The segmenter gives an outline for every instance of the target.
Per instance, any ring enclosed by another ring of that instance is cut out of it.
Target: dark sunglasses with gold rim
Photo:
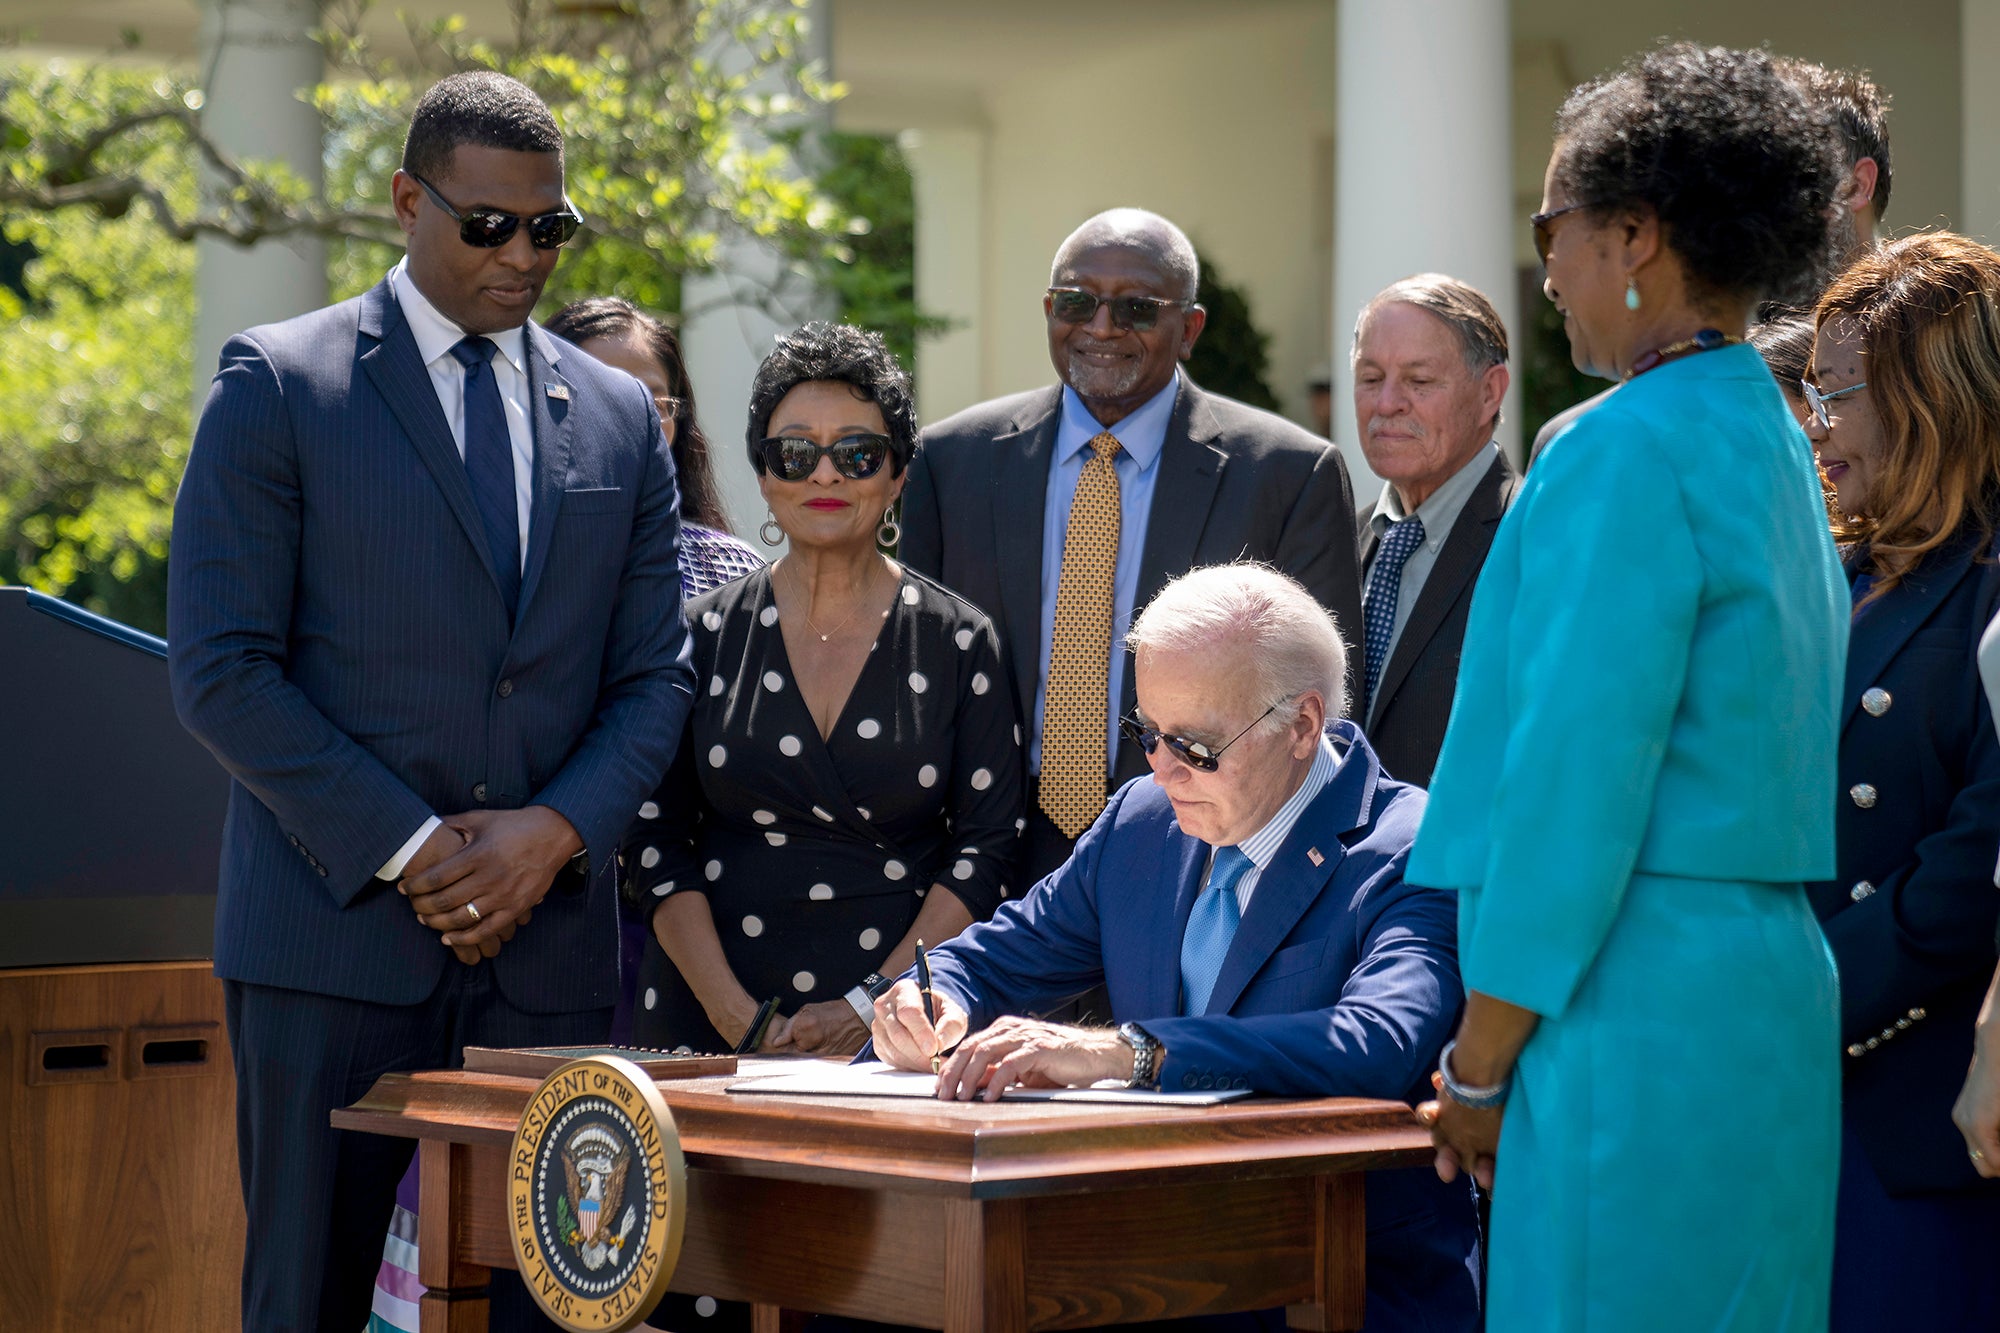
[[[405,172],[422,188],[437,207],[458,222],[460,238],[465,244],[477,248],[496,248],[505,244],[525,221],[531,245],[538,250],[554,250],[569,241],[581,224],[581,217],[565,199],[565,208],[528,218],[491,209],[458,210],[435,187],[414,172]]]
[[[796,482],[807,480],[817,468],[821,457],[831,457],[836,472],[850,480],[866,480],[880,471],[892,452],[892,442],[887,435],[868,433],[847,435],[826,446],[804,436],[777,436],[759,441],[758,456],[767,472],[783,481]]]
[[[1135,712],[1120,718],[1119,725],[1123,734],[1139,746],[1150,757],[1162,743],[1188,766],[1204,772],[1217,771],[1222,754],[1273,713],[1280,704],[1274,703],[1233,738],[1219,747],[1212,748],[1202,742],[1178,735],[1164,732],[1146,725]]]
[[[1072,325],[1085,325],[1093,319],[1100,305],[1108,307],[1113,324],[1119,329],[1144,332],[1153,329],[1164,312],[1170,309],[1187,310],[1196,303],[1189,301],[1177,301],[1145,296],[1125,296],[1105,298],[1083,289],[1068,287],[1051,287],[1046,290],[1050,315],[1060,322]]]
[[[1575,212],[1600,206],[1596,200],[1567,205],[1556,209],[1531,215],[1529,220],[1533,234],[1535,248],[1541,263],[1546,268],[1553,248],[1554,238],[1553,223],[1558,219]]]

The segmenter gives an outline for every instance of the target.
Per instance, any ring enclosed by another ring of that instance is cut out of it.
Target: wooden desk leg
[[[984,1201],[950,1200],[946,1204],[944,1258],[944,1333],[1026,1333],[1027,1321],[1025,1282],[1025,1202],[1018,1199]]]
[[[1318,1176],[1315,1193],[1315,1301],[1287,1307],[1286,1317],[1289,1327],[1316,1333],[1342,1333],[1362,1327],[1365,1301],[1365,1210],[1364,1175],[1358,1172]]]
[[[811,1316],[809,1312],[788,1309],[776,1305],[751,1303],[751,1333],[802,1333]]]
[[[489,1312],[488,1285],[490,1269],[461,1259],[456,1248],[468,1211],[461,1202],[454,1174],[463,1170],[466,1148],[445,1141],[425,1139],[419,1145],[420,1204],[419,1211],[419,1277],[426,1289],[420,1300],[420,1333],[487,1333]]]

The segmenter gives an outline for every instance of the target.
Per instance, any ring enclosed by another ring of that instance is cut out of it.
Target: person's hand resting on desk
[[[807,1004],[792,1017],[775,1022],[766,1046],[773,1052],[836,1056],[851,1056],[860,1051],[870,1036],[870,1030],[862,1024],[853,1007],[844,999]]]
[[[935,991],[936,1026],[926,1020],[922,995],[915,982],[905,978],[877,1000],[873,1034],[878,1057],[897,1068],[928,1072],[934,1055],[951,1052],[938,1076],[937,1097],[942,1100],[972,1100],[983,1092],[986,1100],[995,1102],[1008,1087],[1085,1087],[1108,1079],[1125,1080],[1133,1076],[1135,1052],[1114,1030],[1073,1027],[1020,1017],[1003,1017],[977,1035],[967,1037],[968,1016],[949,996]]]
[[[463,963],[494,956],[548,892],[556,876],[583,844],[568,820],[548,806],[531,806],[515,811],[470,811],[448,817],[413,857],[399,886],[423,923],[439,932]],[[461,840],[458,849],[425,864],[426,853],[447,836]]]

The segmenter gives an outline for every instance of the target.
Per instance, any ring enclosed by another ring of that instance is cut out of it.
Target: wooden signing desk
[[[726,1094],[730,1076],[661,1082],[688,1165],[687,1229],[671,1289],[753,1303],[756,1333],[782,1333],[813,1311],[968,1333],[1020,1333],[1284,1306],[1293,1327],[1327,1332],[1359,1328],[1363,1306],[1363,1170],[1428,1163],[1431,1139],[1403,1103],[1349,1099],[1241,1102],[1206,1108],[1125,1107],[1072,1103],[946,1104],[876,1098],[806,1098]],[[507,1151],[536,1080],[460,1072],[388,1074],[356,1105],[332,1113],[336,1127],[420,1139],[420,1271],[424,1333],[474,1333],[485,1328],[487,1270],[516,1265],[505,1221]]]

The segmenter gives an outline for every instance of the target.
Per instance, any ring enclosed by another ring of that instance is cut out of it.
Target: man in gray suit
[[[1265,561],[1298,579],[1337,619],[1352,648],[1358,648],[1359,586],[1351,531],[1354,509],[1350,480],[1336,448],[1279,417],[1198,388],[1182,371],[1207,315],[1195,302],[1198,263],[1188,237],[1162,216],[1118,208],[1085,221],[1058,249],[1044,300],[1050,355],[1061,384],[977,405],[925,431],[905,492],[901,557],[992,615],[1010,662],[1032,777],[1021,868],[1023,887],[1063,863],[1075,839],[1102,810],[1110,787],[1149,770],[1142,751],[1118,735],[1117,715],[1133,703],[1132,667],[1121,642],[1135,606],[1144,606],[1169,579],[1194,567],[1247,559]]]
[[[1360,552],[1364,572],[1362,684],[1354,711],[1387,771],[1404,782],[1428,786],[1449,720],[1474,584],[1519,479],[1492,438],[1509,381],[1507,332],[1492,304],[1476,288],[1440,274],[1421,274],[1396,282],[1374,297],[1357,319],[1353,349],[1354,417],[1371,468],[1386,480],[1381,496],[1362,526]]]

